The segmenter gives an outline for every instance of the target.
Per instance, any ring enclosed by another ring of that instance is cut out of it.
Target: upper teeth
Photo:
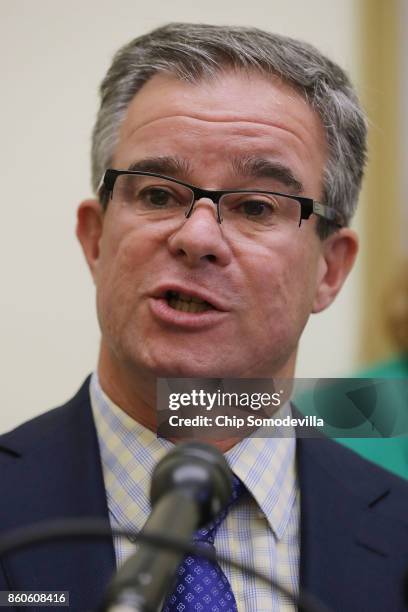
[[[176,298],[183,301],[188,302],[192,302],[200,304],[204,304],[207,303],[206,301],[196,297],[194,297],[190,295],[179,292],[173,291],[168,291],[166,295],[170,298]]]

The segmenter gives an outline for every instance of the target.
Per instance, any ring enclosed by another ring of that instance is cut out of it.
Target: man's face
[[[91,266],[97,289],[97,306],[102,335],[104,361],[131,372],[167,376],[201,377],[222,376],[229,377],[292,375],[298,340],[310,313],[320,309],[318,294],[325,267],[322,244],[315,232],[315,217],[289,228],[264,232],[256,239],[235,240],[227,225],[217,223],[214,204],[207,200],[199,200],[192,215],[176,227],[135,218],[125,207],[109,202]],[[133,164],[156,158],[175,158],[184,163],[186,169],[175,174],[163,166],[162,173],[206,189],[264,189],[289,193],[294,190],[282,178],[249,176],[237,170],[237,161],[251,157],[270,161],[287,169],[302,186],[302,194],[319,200],[322,193],[322,176],[327,154],[325,135],[319,118],[302,97],[285,84],[258,76],[229,72],[212,81],[189,84],[167,75],[155,75],[132,100],[122,125],[112,164],[112,168],[127,169]],[[180,313],[169,317],[163,291],[171,286],[184,293],[202,294],[216,306],[208,316]]]

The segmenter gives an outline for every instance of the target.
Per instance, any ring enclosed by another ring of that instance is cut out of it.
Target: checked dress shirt
[[[269,575],[281,583],[296,595],[299,587],[300,531],[300,501],[296,470],[294,438],[250,438],[242,440],[225,454],[229,466],[250,493],[240,497],[217,530],[214,542],[217,552]],[[91,377],[90,392],[91,402],[98,438],[111,527],[141,530],[150,513],[149,491],[151,474],[157,462],[174,446],[170,441],[160,438],[133,419],[112,402],[102,390],[96,372]],[[277,593],[267,585],[225,564],[219,563],[232,588],[239,612],[294,612],[295,608],[288,599]],[[114,543],[117,566],[121,565],[136,549],[135,544],[127,539],[115,538]]]

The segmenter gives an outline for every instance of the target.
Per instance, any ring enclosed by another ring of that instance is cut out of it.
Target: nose
[[[224,236],[222,230],[222,226],[217,220],[217,208],[211,200],[204,198],[196,201],[190,217],[184,220],[181,226],[170,236],[168,241],[170,252],[175,256],[183,258],[185,264],[192,268],[197,267],[209,262],[224,266],[228,265],[231,260],[231,249]]]

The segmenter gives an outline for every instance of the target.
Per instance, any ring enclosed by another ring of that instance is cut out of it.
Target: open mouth
[[[206,301],[196,297],[186,294],[179,292],[170,290],[166,292],[165,297],[169,306],[174,309],[180,311],[192,313],[199,313],[213,309],[214,309],[212,305]]]

